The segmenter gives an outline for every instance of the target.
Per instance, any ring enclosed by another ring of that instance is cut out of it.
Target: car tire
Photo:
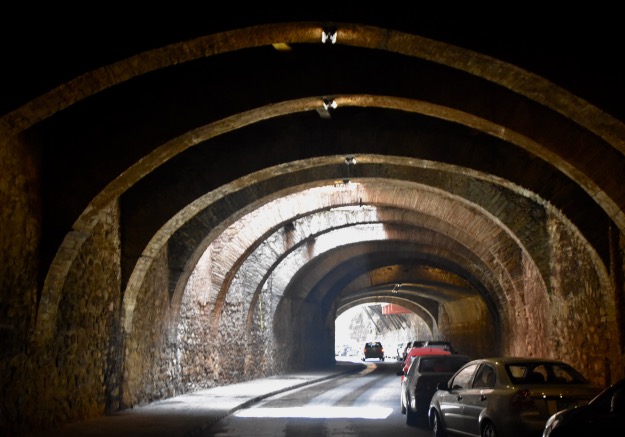
[[[416,426],[417,422],[417,416],[415,412],[409,407],[406,407],[406,425],[411,426]]]
[[[446,431],[445,431],[440,418],[437,412],[434,412],[432,419],[432,425],[433,437],[446,437]]]
[[[496,433],[494,425],[492,422],[486,421],[483,426],[481,434],[482,437],[496,437]]]
[[[405,399],[403,394],[401,395],[400,396],[400,410],[401,414],[406,414],[406,406],[404,400]]]

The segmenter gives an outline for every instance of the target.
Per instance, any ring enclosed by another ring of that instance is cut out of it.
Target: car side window
[[[473,386],[475,388],[492,388],[495,386],[496,378],[494,369],[490,365],[484,364],[479,370],[474,381]]]
[[[464,368],[456,374],[450,382],[450,387],[455,390],[456,389],[460,389],[469,388],[470,384],[471,378],[477,367],[477,364],[473,364]]]

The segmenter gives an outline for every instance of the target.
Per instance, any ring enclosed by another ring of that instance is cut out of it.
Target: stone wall
[[[126,333],[125,344],[123,407],[129,408],[172,396],[184,392],[180,378],[180,367],[176,351],[176,341],[170,336],[170,303],[168,290],[167,265],[167,251],[165,247],[156,259],[154,259],[136,300],[133,318],[132,332]]]
[[[211,252],[210,247],[197,264],[187,284],[181,304],[180,317],[177,327],[176,338],[180,369],[182,389],[188,391],[211,387],[217,385],[218,371],[221,352],[236,352],[231,349],[227,350],[221,347],[216,336],[211,335],[212,320],[215,294],[212,285]]]
[[[551,220],[550,225],[551,246],[552,250],[551,259],[552,268],[549,301],[547,306],[550,321],[547,346],[543,353],[551,357],[562,359],[572,364],[595,383],[603,385],[625,375],[618,345],[619,335],[617,320],[617,311],[623,311],[615,307],[613,288],[603,265],[597,262],[597,257],[583,240],[562,222],[558,220]]]
[[[493,327],[497,325],[492,318],[485,305],[483,299],[476,297],[468,297],[464,299],[443,304],[439,312],[438,327],[440,334],[437,339],[450,341],[457,352],[475,358],[497,355],[501,355],[499,335]]]
[[[527,257],[519,256],[516,260],[520,267],[510,269],[522,272],[521,276],[515,280],[516,292],[507,294],[516,300],[508,302],[508,314],[499,314],[504,318],[500,326],[504,328],[501,348],[488,347],[488,342],[495,339],[494,333],[487,333],[498,325],[481,326],[487,319],[487,315],[483,314],[463,323],[458,314],[476,314],[473,304],[468,299],[443,305],[438,321],[441,337],[467,348],[469,355],[480,356],[493,354],[543,357],[559,359],[571,364],[596,384],[604,386],[625,375],[624,359],[620,352],[619,325],[624,309],[616,307],[613,286],[605,267],[592,249],[560,214],[553,210],[547,219],[551,249],[550,258],[551,270],[546,294],[544,281]],[[623,246],[621,237],[620,251],[622,255]],[[624,263],[620,257],[620,267]]]
[[[2,374],[7,377],[2,386],[2,399],[11,401],[3,402],[2,427],[13,430],[46,429],[60,424],[99,416],[118,408],[119,388],[121,382],[120,373],[122,355],[119,340],[120,284],[118,219],[116,207],[111,207],[83,245],[66,281],[59,303],[54,335],[49,336],[51,342],[25,341],[20,352],[2,362]]]
[[[36,309],[39,272],[38,261],[38,244],[41,232],[40,187],[39,171],[40,167],[40,152],[14,140],[0,143],[0,275],[0,355],[0,398],[8,399],[4,392],[11,383],[10,376],[14,372],[11,360],[27,352],[27,344],[34,328]],[[0,410],[0,424],[6,420],[14,413]]]

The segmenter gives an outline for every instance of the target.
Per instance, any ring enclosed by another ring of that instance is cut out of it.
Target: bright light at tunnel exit
[[[298,418],[343,419],[347,418],[352,419],[368,419],[373,420],[386,419],[392,412],[392,408],[368,407],[347,407],[325,406],[305,406],[303,407],[277,408],[253,408],[239,411],[234,414],[238,417],[259,418]]]

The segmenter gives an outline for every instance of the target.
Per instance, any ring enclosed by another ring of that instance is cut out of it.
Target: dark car
[[[570,408],[559,412],[553,415],[548,419],[542,437],[558,437],[582,435],[594,435],[598,436],[617,435],[625,435],[625,377],[607,388],[585,405]]]
[[[430,403],[429,421],[436,437],[453,433],[476,437],[483,436],[515,437],[540,436],[550,416],[572,406],[586,404],[601,392],[601,388],[593,384],[570,365],[560,361],[548,359],[516,357],[494,357],[470,361],[455,373],[448,382],[439,384],[438,389],[434,394]]]
[[[446,353],[446,355],[431,355],[415,356],[401,383],[400,403],[401,407],[401,413],[406,415],[406,423],[411,426],[416,424],[419,419],[426,420],[432,395],[436,392],[438,383],[447,381],[456,371],[470,360],[469,356],[459,355],[450,355],[449,352],[441,351],[441,353]],[[404,375],[404,371],[399,371],[397,375]]]
[[[372,358],[377,358],[382,361],[384,361],[384,348],[380,342],[366,342],[363,351],[362,361]]]
[[[409,352],[412,348],[418,348],[423,346],[425,342],[426,341],[415,340],[407,342],[403,350],[403,355],[402,353],[401,361],[405,360]]]
[[[433,340],[429,340],[424,342],[423,341],[422,347],[439,348],[441,348],[448,351],[453,354],[458,352],[453,348],[451,342],[447,341]]]

